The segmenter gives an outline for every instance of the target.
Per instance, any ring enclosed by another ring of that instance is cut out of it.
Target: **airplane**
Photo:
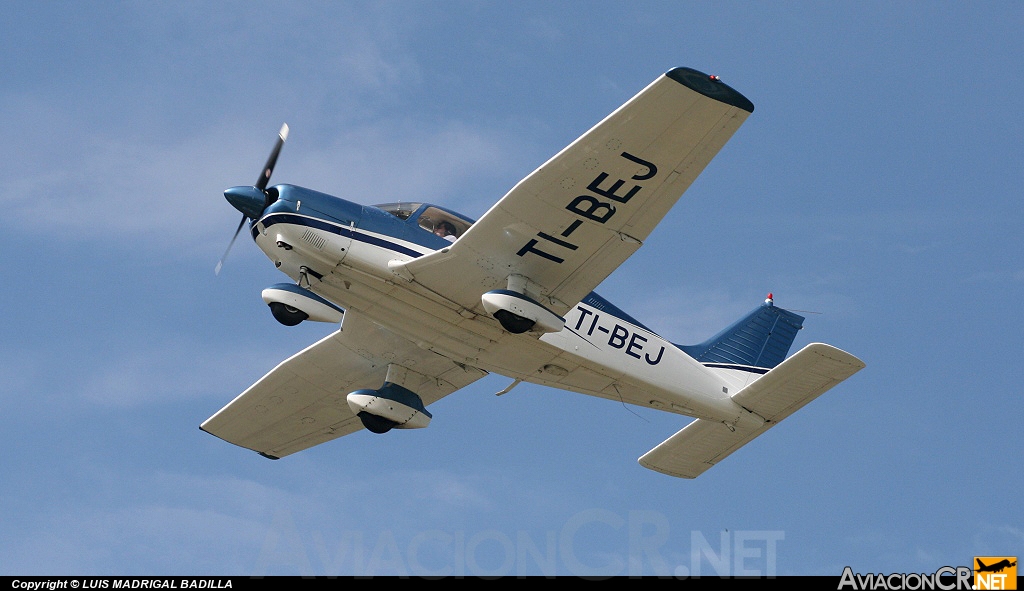
[[[1005,569],[1016,566],[1017,562],[1004,559],[993,564],[989,565],[985,565],[980,559],[976,559],[978,566],[975,572],[1000,572]]]
[[[749,100],[718,77],[682,67],[669,70],[518,183],[477,220],[428,202],[393,202],[369,207],[292,184],[267,185],[290,128],[285,124],[255,185],[227,188],[225,198],[243,215],[217,272],[245,224],[257,246],[291,282],[274,284],[261,292],[275,319],[289,327],[307,320],[340,325],[333,333],[284,361],[200,425],[201,430],[275,460],[365,428],[374,433],[427,427],[433,417],[427,406],[491,373],[512,379],[500,396],[524,381],[690,417],[693,421],[639,458],[641,466],[672,476],[692,479],[865,366],[861,359],[828,344],[812,343],[786,358],[805,318],[775,305],[772,295],[746,315],[700,345],[681,346],[670,342],[592,290],[633,254],[755,108]]]

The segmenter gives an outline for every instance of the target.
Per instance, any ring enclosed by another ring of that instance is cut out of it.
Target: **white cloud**
[[[295,132],[273,181],[298,184],[368,204],[411,195],[453,206],[476,203],[458,190],[507,166],[509,145],[501,130],[464,122],[427,120],[411,98],[420,90],[422,69],[406,33],[417,21],[409,6],[339,6],[332,10],[270,7],[254,18],[247,6],[215,10],[191,27],[181,23],[194,20],[191,8],[137,9],[131,30],[119,34],[147,39],[146,47],[134,47],[124,56],[86,65],[87,72],[76,74],[74,89],[10,81],[0,95],[0,119],[9,141],[0,146],[0,169],[6,185],[0,203],[17,230],[77,241],[120,241],[131,247],[205,257],[224,248],[239,216],[221,197],[226,186],[253,183],[271,147],[280,117],[290,119]],[[289,23],[266,31],[246,19]],[[337,130],[343,134],[327,144],[315,138]],[[75,45],[62,49],[64,58],[76,64]],[[41,60],[36,70],[45,73],[56,67]],[[483,196],[489,206],[501,194]]]
[[[509,161],[515,161],[515,145],[499,139],[498,131],[476,128],[458,121],[435,126],[425,125],[406,119],[408,127],[419,129],[400,130],[391,125],[358,128],[353,130],[329,147],[307,154],[302,160],[290,164],[289,178],[306,179],[300,183],[356,202],[371,204],[402,200],[428,201],[455,208],[461,205],[482,211],[495,202],[508,187],[496,187],[495,194],[481,195],[466,194],[466,186],[484,178],[492,178],[507,170]]]
[[[181,575],[202,573],[217,574],[250,573],[259,544],[268,530],[267,516],[273,507],[293,505],[301,500],[290,493],[253,482],[231,477],[201,477],[158,472],[141,478],[97,468],[93,481],[81,494],[52,505],[34,521],[7,532],[11,535],[2,546],[7,571],[41,575],[68,572],[83,574],[156,574]],[[97,501],[95,494],[109,488],[106,498]]]
[[[513,524],[501,517],[501,509],[522,493],[498,475],[414,470],[333,471],[312,463],[309,456],[263,471],[271,485],[245,478],[177,473],[158,470],[140,475],[96,464],[68,475],[68,488],[31,520],[6,528],[7,537],[0,547],[8,571],[39,575],[63,572],[83,574],[242,574],[291,574],[328,575],[430,572],[436,563],[451,568],[464,548],[472,548],[482,565],[495,550],[493,540],[517,541],[523,532],[542,542],[545,536],[532,530],[552,513],[541,501],[533,518]],[[496,511],[499,525],[490,518]],[[314,483],[307,476],[318,473]]]
[[[127,246],[166,252],[178,250],[205,257],[224,248],[239,216],[221,196],[227,186],[253,183],[273,143],[273,130],[261,134],[240,123],[226,123],[196,136],[150,141],[138,138],[120,138],[75,125],[59,114],[25,106],[16,118],[45,118],[56,122],[50,130],[51,138],[61,135],[61,142],[43,138],[15,156],[7,190],[0,197],[0,203],[22,231],[51,233],[56,239],[82,241],[124,241]],[[457,122],[397,129],[389,124],[359,126],[328,147],[286,146],[272,182],[291,182],[364,204],[401,200],[431,201],[454,208],[467,207],[482,212],[509,187],[495,187],[494,194],[473,195],[465,187],[506,171],[516,148],[499,139],[498,132]],[[301,143],[301,130],[290,139]]]
[[[250,346],[240,350],[235,343],[230,349],[219,343],[209,344],[180,341],[149,342],[146,347],[110,355],[108,362],[96,366],[92,374],[77,377],[78,393],[85,401],[105,407],[126,408],[184,400],[213,394],[224,397],[224,404],[261,376],[261,371],[268,371],[283,359],[278,347],[262,347]],[[251,376],[247,378],[239,379],[240,374]]]

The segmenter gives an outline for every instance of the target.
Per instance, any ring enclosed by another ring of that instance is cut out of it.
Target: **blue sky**
[[[115,3],[9,2],[0,6],[0,104],[3,252],[0,429],[0,574],[604,575],[795,574],[838,576],[847,565],[857,572],[930,572],[983,555],[1024,555],[1021,403],[1024,275],[1021,200],[1024,13],[1017,3],[638,2]],[[752,100],[757,109],[643,246],[598,291],[673,342],[700,342],[774,293],[779,306],[810,312],[793,349],[820,340],[859,355],[868,367],[694,481],[676,479],[642,469],[635,459],[684,425],[683,418],[527,384],[497,399],[508,379],[493,375],[435,404],[429,429],[378,436],[362,432],[273,463],[199,431],[199,424],[281,360],[333,330],[326,324],[278,325],[260,299],[262,287],[285,280],[250,241],[239,241],[219,278],[212,271],[238,221],[223,188],[254,182],[282,121],[293,130],[273,177],[365,203],[423,199],[478,217],[512,185],[663,72],[678,65],[717,74]]]

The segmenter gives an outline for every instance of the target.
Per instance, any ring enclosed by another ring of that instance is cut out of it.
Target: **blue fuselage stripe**
[[[362,242],[416,258],[425,254],[388,240],[366,234],[353,227],[349,227],[331,223],[320,219],[292,214],[281,213],[279,214],[270,214],[259,221],[266,229],[278,223],[284,223],[308,227],[333,233],[343,237]],[[254,226],[250,229],[254,240],[260,231]]]

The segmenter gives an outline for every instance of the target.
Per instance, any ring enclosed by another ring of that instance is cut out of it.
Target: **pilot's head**
[[[434,229],[434,233],[439,236],[443,237],[450,236],[454,236],[456,231],[454,225],[447,221],[442,221],[436,225]]]

